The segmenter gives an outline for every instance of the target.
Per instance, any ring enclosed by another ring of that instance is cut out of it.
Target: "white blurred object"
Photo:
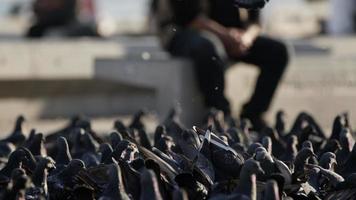
[[[108,36],[120,33],[126,33],[128,32],[132,33],[136,33],[143,32],[146,27],[147,18],[148,14],[148,7],[150,0],[95,0],[96,4],[96,13],[99,32],[105,34],[103,35]]]
[[[330,3],[330,17],[328,23],[328,32],[331,34],[335,35],[339,35],[350,34],[354,32],[353,22],[355,11],[355,6],[356,4],[354,0],[331,0]]]
[[[268,34],[273,36],[291,39],[298,38],[308,37],[320,33],[320,27],[316,13],[302,0],[271,0],[262,11],[261,20],[264,32]]]

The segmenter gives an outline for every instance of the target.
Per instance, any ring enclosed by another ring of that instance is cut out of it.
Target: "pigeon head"
[[[254,152],[255,153],[257,148],[259,147],[263,147],[261,143],[255,143],[251,144],[248,148],[247,153],[252,156],[253,154],[254,156]]]
[[[165,153],[170,152],[172,151],[172,147],[176,146],[175,145],[173,141],[172,137],[165,135],[166,136],[162,136],[158,141],[158,142],[155,147],[161,151]]]
[[[76,172],[74,171],[78,172],[80,170],[85,168],[85,164],[82,160],[78,159],[74,159],[70,161],[67,167],[67,169],[68,169],[73,172]]]
[[[330,152],[327,152],[325,153],[321,156],[319,161],[319,165],[325,169],[332,170],[334,170],[336,165],[337,165],[336,156],[334,153]]]
[[[273,163],[273,159],[272,158],[265,148],[261,147],[258,147],[256,150],[255,155],[255,159],[260,162],[265,161],[267,159],[272,161]]]
[[[127,140],[122,140],[117,146],[114,150],[113,155],[113,157],[117,160],[118,160],[122,159],[127,161],[131,161],[137,158],[139,152],[137,146],[133,143]]]
[[[241,177],[241,173],[247,173],[249,176],[253,174],[260,175],[265,174],[264,170],[261,167],[260,163],[258,161],[251,159],[247,159],[242,168],[242,170],[240,174]]]
[[[355,141],[354,140],[352,137],[350,130],[347,128],[343,128],[340,134],[340,139],[339,137],[340,144],[342,147],[343,148],[348,150],[351,151],[353,146],[354,146]]]
[[[15,130],[17,131],[22,129],[22,126],[25,121],[26,121],[24,116],[22,115],[21,115],[17,117],[15,125]]]
[[[326,152],[331,152],[335,153],[341,149],[341,146],[338,140],[336,139],[330,139],[326,144],[323,150]]]
[[[47,177],[47,173],[52,170],[56,168],[55,165],[55,161],[50,157],[39,157],[38,159],[38,163],[34,172],[32,176],[32,182],[33,182],[35,186],[40,187],[44,186],[46,183]]]
[[[271,154],[272,152],[272,139],[268,136],[266,136],[262,138],[262,143],[263,147],[267,150],[267,152]]]
[[[159,140],[162,136],[167,134],[166,131],[166,129],[164,125],[160,125],[156,127],[154,134],[154,144],[157,144]]]
[[[110,134],[110,140],[111,146],[115,148],[119,143],[119,142],[123,140],[123,139],[122,135],[118,132],[116,131],[112,131]]]
[[[120,120],[116,120],[114,123],[114,129],[120,132],[122,131],[126,131],[127,129],[123,122]]]
[[[36,167],[36,161],[33,155],[28,149],[24,147],[22,147],[18,148],[19,152],[19,157],[21,157],[22,166],[26,171],[27,172],[32,173]]]
[[[28,148],[31,152],[32,154],[36,156],[37,155],[46,156],[47,154],[44,144],[45,140],[44,135],[41,133],[36,133],[38,134],[34,134],[33,138]]]
[[[198,134],[195,131],[191,130],[184,130],[182,134],[182,138],[186,144],[191,145],[198,149],[201,144],[201,142],[200,142]]]
[[[279,110],[281,111],[278,111],[276,115],[276,119],[275,122],[276,120],[275,128],[279,133],[283,133],[285,130],[285,126],[286,116],[284,111],[283,110]]]

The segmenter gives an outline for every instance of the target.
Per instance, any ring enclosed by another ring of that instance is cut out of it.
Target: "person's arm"
[[[228,28],[221,25],[215,21],[206,17],[201,15],[196,18],[191,22],[189,26],[194,29],[208,31],[216,35],[222,42],[229,56],[233,58],[238,58],[245,54],[247,51],[251,42],[249,42],[254,40],[255,39],[251,37],[253,35],[248,32],[250,34],[245,34],[246,32],[235,28]]]

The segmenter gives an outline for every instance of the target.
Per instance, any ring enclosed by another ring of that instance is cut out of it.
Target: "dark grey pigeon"
[[[35,186],[27,190],[26,195],[29,196],[33,197],[34,199],[49,198],[48,190],[47,177],[50,170],[55,169],[55,164],[54,160],[50,157],[40,157],[38,163],[34,172],[32,176],[32,182]]]
[[[118,131],[118,132],[122,132],[127,131],[127,128],[121,120],[116,120],[114,123],[114,129]]]
[[[0,158],[2,158],[7,159],[8,157],[16,148],[12,143],[8,142],[0,141]]]
[[[340,174],[344,177],[346,177],[351,174],[356,173],[356,146],[355,144],[351,152],[342,166],[340,166],[340,171],[339,169]]]
[[[41,133],[36,133],[38,134],[34,134],[32,139],[28,147],[28,148],[34,156],[38,156],[37,155],[44,157],[47,156],[47,152],[45,146],[45,139],[43,134]]]
[[[283,139],[278,135],[277,131],[271,128],[265,127],[267,128],[264,128],[262,133],[267,136],[271,138],[273,146],[273,147],[272,151],[274,156],[278,157],[283,154],[284,150],[286,149],[286,145]]]
[[[160,125],[156,127],[154,134],[154,146],[156,146],[160,139],[165,135],[167,135],[166,129],[164,125]]]
[[[128,200],[130,199],[127,193],[126,193],[124,184],[122,178],[121,170],[119,166],[118,165],[114,163],[109,165],[108,173],[108,177],[110,178],[99,200]]]
[[[317,168],[320,170],[320,174],[329,180],[330,185],[332,185],[334,189],[335,188],[341,183],[343,183],[345,181],[343,177],[337,173],[331,170],[328,170],[316,165],[311,165],[312,167]],[[308,163],[306,167],[309,167]]]
[[[287,165],[289,165],[294,162],[295,159],[298,153],[297,144],[298,146],[298,138],[294,135],[290,135],[287,140],[287,144],[286,149],[283,154],[279,157],[280,159],[281,160],[287,163]]]
[[[266,175],[269,176],[276,172],[277,169],[276,168],[274,161],[272,157],[267,151],[265,148],[261,147],[260,147],[256,149],[255,158],[260,164],[262,169],[263,169]]]
[[[17,117],[14,128],[12,132],[8,137],[1,141],[8,142],[10,142],[16,146],[22,145],[25,142],[26,138],[25,134],[23,131],[23,127],[25,120],[24,116],[21,115]]]
[[[144,200],[148,199],[153,200],[161,200],[163,199],[160,193],[158,185],[158,182],[154,172],[151,170],[144,170],[141,174],[141,195],[140,200]]]
[[[303,142],[302,145],[302,149],[304,148],[308,148],[312,150],[314,154],[314,150],[312,142],[308,140],[307,140]],[[318,163],[318,161],[316,157],[314,156],[312,157],[308,160],[308,163],[317,165]]]
[[[122,140],[116,147],[113,152],[113,157],[117,160],[123,159],[124,160],[130,162],[135,159],[137,158],[139,150],[138,151],[137,145],[127,140]]]
[[[268,136],[264,136],[266,137],[263,137],[261,142],[266,151],[271,155],[272,155],[272,147],[273,143],[272,145],[272,139]]]
[[[297,155],[294,162],[294,173],[293,175],[297,178],[302,175],[303,176],[305,175],[304,171],[304,167],[306,163],[307,165],[309,158],[310,158],[316,155],[314,153],[310,148],[304,148],[300,150]]]
[[[256,178],[252,179],[253,175],[264,175],[265,173],[261,167],[259,162],[252,159],[248,159],[242,168],[240,173],[239,184],[234,191],[234,193],[238,193],[244,195],[251,198],[252,199],[256,199]]]
[[[327,152],[331,152],[335,154],[341,149],[341,146],[338,140],[336,139],[330,139],[332,140],[328,140],[324,146],[320,149],[318,153],[320,156]]]
[[[333,171],[335,171],[336,165],[337,165],[336,156],[334,153],[330,152],[327,152],[325,153],[320,157],[319,164],[322,168]]]
[[[177,189],[179,188],[175,189],[173,193],[172,200],[189,200],[188,197],[187,192],[183,189]]]
[[[111,136],[109,136],[110,138],[110,142],[112,147],[115,148],[123,139],[122,135],[118,132],[116,131],[112,131],[109,135]]]
[[[277,112],[275,120],[275,127],[274,127],[277,132],[278,133],[280,137],[282,137],[286,135],[286,127],[285,129],[286,123],[286,116],[284,111],[282,110],[281,110]]]
[[[140,140],[139,144],[144,147],[148,149],[151,149],[152,147],[152,146],[148,138],[148,136],[145,130],[141,129],[139,130],[138,131],[138,135],[140,139]]]
[[[247,159],[248,158],[254,155],[256,151],[257,148],[262,147],[263,147],[261,143],[260,143],[257,142],[252,144],[248,147],[247,152],[247,157],[248,155]]]
[[[340,134],[343,128],[346,128],[344,117],[340,115],[337,115],[334,120],[333,124],[332,131],[331,135],[329,139],[338,139],[340,138]]]
[[[146,112],[142,110],[139,111],[134,115],[132,120],[129,126],[130,129],[135,129],[139,130],[143,129],[144,131],[145,127],[145,126],[141,120],[142,120],[142,116],[143,118],[146,114]]]
[[[127,193],[131,195],[133,198],[134,199],[139,199],[140,197],[141,191],[141,187],[140,183],[141,179],[140,172],[141,174],[142,176],[142,171],[138,172],[140,171],[135,170],[131,165],[132,161],[131,163],[128,163],[120,159],[118,162],[119,166],[120,167],[124,185]],[[140,169],[143,170],[145,170],[145,168]]]
[[[341,130],[339,141],[340,141],[341,149],[336,154],[337,158],[337,162],[340,167],[342,167],[348,158],[350,154],[355,142],[353,138],[349,129],[345,128]]]
[[[65,168],[60,172],[56,174],[54,174],[48,177],[48,189],[50,197],[50,199],[66,199],[70,197],[71,195],[71,191],[74,187],[76,184],[75,180],[75,176],[82,170],[86,168],[84,162],[78,159],[73,159],[73,161],[72,159],[66,168]]]
[[[178,185],[178,186],[186,191],[188,195],[189,199],[206,199],[208,195],[208,188],[207,188],[201,183],[196,180],[194,176],[190,173],[181,173],[175,177],[175,181]]]
[[[263,200],[279,200],[281,199],[280,196],[279,188],[277,182],[274,180],[268,180],[264,190],[264,195]]]
[[[99,146],[99,151],[101,155],[100,163],[105,164],[112,164],[113,162],[112,158],[113,150],[112,146],[108,143],[104,143]]]
[[[8,161],[5,166],[0,171],[0,186],[2,187],[6,187],[9,182],[10,182],[11,178],[10,176],[12,171],[17,168],[20,168],[22,160],[26,155],[22,150],[16,150],[10,154]]]
[[[66,165],[72,160],[72,156],[71,156],[68,143],[66,138],[64,137],[58,137],[57,142],[56,140],[57,148],[57,154],[55,158],[56,164],[57,165]]]
[[[27,188],[31,187],[30,186],[30,180],[28,176],[26,174],[25,170],[24,170],[20,168],[17,168],[13,170],[9,176],[11,176],[11,183],[9,188],[6,188],[2,195],[0,197],[5,200],[22,200],[26,199],[25,193]]]

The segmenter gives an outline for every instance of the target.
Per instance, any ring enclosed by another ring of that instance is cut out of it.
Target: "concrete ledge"
[[[97,79],[111,80],[117,82],[121,82],[135,86],[141,87],[145,86],[154,89],[156,92],[156,102],[153,106],[158,113],[161,120],[165,118],[171,108],[178,106],[182,108],[182,118],[187,125],[189,126],[200,121],[203,114],[205,114],[201,95],[197,87],[196,80],[191,62],[186,60],[173,58],[169,59],[152,59],[148,60],[140,59],[107,59],[103,58],[96,60],[95,74]],[[136,109],[147,107],[147,102],[145,102],[141,99],[133,99],[133,101],[139,101],[141,106]]]

